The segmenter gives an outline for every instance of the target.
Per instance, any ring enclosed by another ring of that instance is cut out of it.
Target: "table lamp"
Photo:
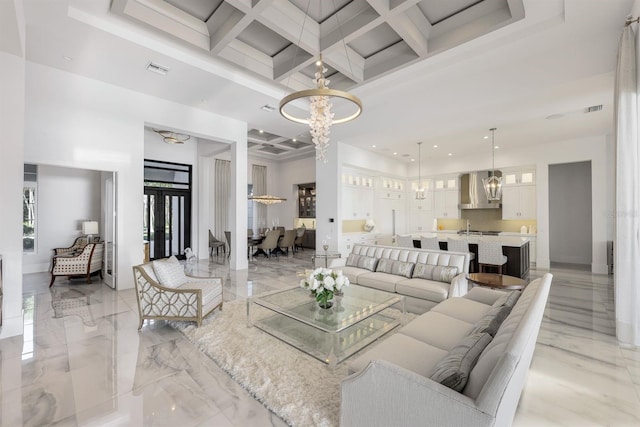
[[[84,221],[82,224],[82,230],[83,234],[87,235],[88,241],[88,243],[92,243],[93,241],[91,237],[92,235],[96,235],[99,233],[99,229],[98,222],[96,221]]]

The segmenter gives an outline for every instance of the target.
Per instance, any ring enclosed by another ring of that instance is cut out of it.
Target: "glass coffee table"
[[[336,365],[404,322],[406,312],[403,296],[373,289],[353,285],[343,289],[344,295],[340,297],[334,297],[334,306],[329,309],[321,309],[310,291],[300,288],[272,292],[247,299],[247,311],[248,325],[257,327],[279,339],[327,364],[333,369]],[[381,311],[398,304],[401,314],[397,316]]]

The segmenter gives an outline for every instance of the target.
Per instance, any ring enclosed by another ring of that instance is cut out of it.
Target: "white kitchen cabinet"
[[[343,186],[342,193],[342,216],[343,220],[348,220],[369,219],[373,217],[374,205],[374,193],[372,188],[364,188],[348,186]]]
[[[536,219],[536,185],[515,185],[513,186],[504,186],[502,193],[502,219],[509,220],[528,219],[526,220]]]
[[[459,202],[459,191],[456,189],[447,189],[447,190],[434,191],[434,215],[436,218],[453,219],[460,219]]]
[[[343,235],[340,243],[339,250],[343,258],[346,258],[352,251],[354,244],[375,245],[379,244],[381,235],[378,233],[348,233]]]
[[[530,185],[535,185],[535,169],[526,169],[510,171],[503,171],[502,178],[503,176],[503,186]]]

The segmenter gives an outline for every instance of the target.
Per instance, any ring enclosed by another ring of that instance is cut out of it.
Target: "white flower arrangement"
[[[315,298],[323,308],[327,306],[327,302],[333,299],[334,293],[340,293],[343,287],[350,285],[349,279],[343,275],[342,271],[335,271],[325,268],[317,268],[310,273],[309,276],[300,281],[300,286],[303,288],[308,289],[314,294]]]

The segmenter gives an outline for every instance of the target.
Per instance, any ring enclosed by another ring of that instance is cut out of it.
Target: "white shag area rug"
[[[222,311],[217,310],[205,319],[201,327],[197,328],[194,323],[180,322],[171,322],[172,326],[181,332],[258,400],[292,426],[339,426],[340,383],[347,374],[346,364],[342,363],[334,370],[328,369],[326,365],[255,327],[247,328],[246,299],[225,303]]]

